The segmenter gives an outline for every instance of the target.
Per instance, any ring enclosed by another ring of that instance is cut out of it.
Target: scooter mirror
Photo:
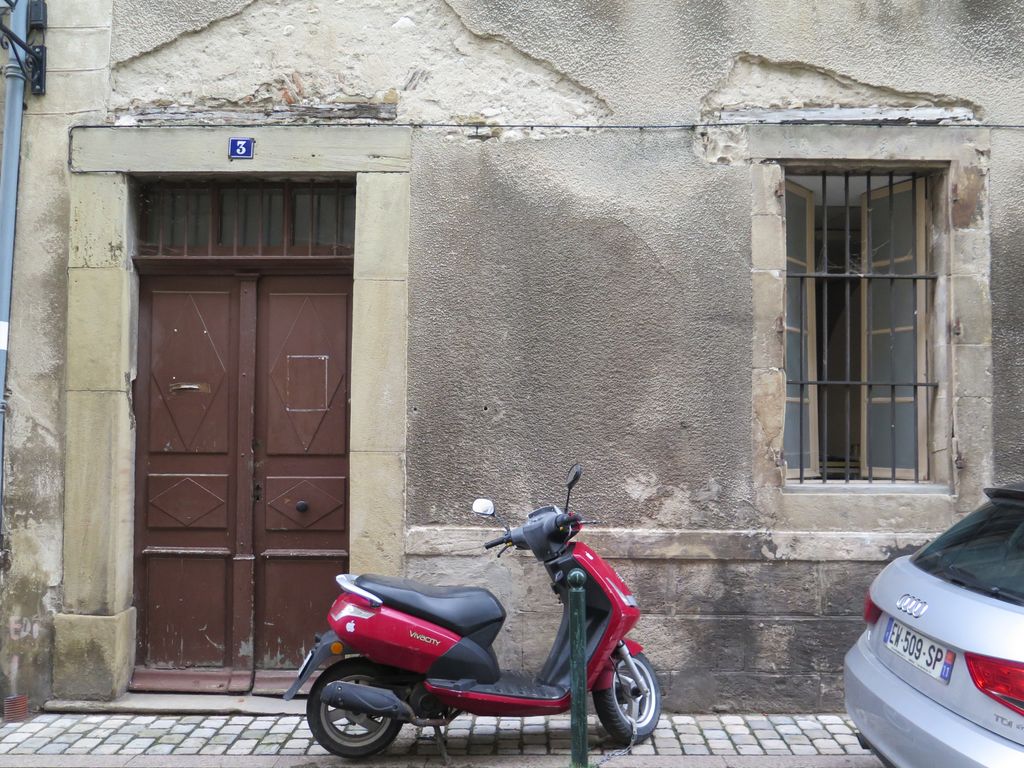
[[[566,480],[566,487],[570,492],[572,489],[579,480],[582,474],[583,468],[579,463],[575,463],[569,470]]]
[[[495,510],[493,502],[489,499],[483,498],[479,498],[474,501],[472,508],[473,512],[478,515],[487,517],[491,517],[495,515]]]

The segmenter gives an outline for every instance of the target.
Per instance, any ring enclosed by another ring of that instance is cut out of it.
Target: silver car
[[[846,706],[864,741],[886,765],[902,768],[1021,768],[1024,764],[1024,484],[986,490],[989,501],[914,555],[895,559],[874,581],[865,600],[865,619],[869,626],[845,657]]]

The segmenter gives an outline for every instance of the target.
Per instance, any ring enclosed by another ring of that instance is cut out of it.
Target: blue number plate
[[[251,138],[234,137],[229,139],[229,159],[253,159],[255,139]]]

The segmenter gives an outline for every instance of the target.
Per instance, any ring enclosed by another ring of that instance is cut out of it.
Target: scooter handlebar
[[[509,542],[510,540],[509,534],[506,533],[484,544],[484,549],[491,549],[493,548]]]

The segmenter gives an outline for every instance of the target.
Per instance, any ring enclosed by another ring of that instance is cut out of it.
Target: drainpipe
[[[7,65],[5,69],[6,91],[4,110],[4,127],[0,173],[0,570],[6,570],[9,564],[3,509],[4,472],[3,467],[4,443],[4,427],[7,403],[6,398],[7,357],[15,233],[22,125],[26,79],[12,47],[9,52]],[[11,31],[24,41],[28,36],[28,0],[19,0],[9,14]]]

